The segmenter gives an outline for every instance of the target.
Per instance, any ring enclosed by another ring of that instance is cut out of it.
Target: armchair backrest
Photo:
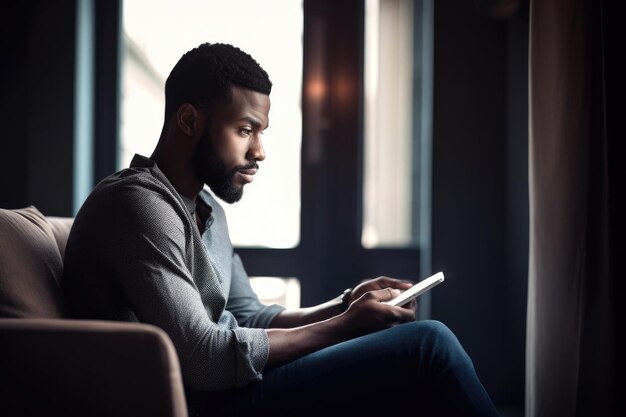
[[[69,318],[67,309],[59,283],[62,276],[63,266],[63,255],[73,218],[45,217],[34,205],[25,208],[12,210],[0,209],[0,318]]]

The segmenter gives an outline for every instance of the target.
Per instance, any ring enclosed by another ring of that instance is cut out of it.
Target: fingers
[[[415,321],[416,313],[416,307],[417,303],[415,299],[400,307],[392,306],[387,306],[393,310],[394,321],[399,322]],[[381,302],[390,300],[399,295],[403,291],[393,288],[388,287],[383,289],[370,292],[377,300]]]
[[[377,328],[382,325],[383,327],[393,326],[398,324],[415,320],[415,311],[407,308],[388,305],[384,303],[398,296],[402,291],[390,287],[369,291],[362,296],[348,309],[357,315],[361,314],[368,315],[370,323],[377,323]]]
[[[381,302],[390,300],[394,298],[399,295],[401,291],[394,288],[388,287],[382,289],[368,292],[374,299]]]
[[[408,303],[401,307],[416,312],[418,307],[418,304],[416,299],[413,299]]]
[[[367,292],[372,291],[380,290],[388,288],[397,289],[403,291],[411,287],[413,284],[405,280],[401,280],[385,276],[380,276],[380,277],[368,280],[363,282],[354,288],[352,295],[352,299],[356,299]]]
[[[376,279],[381,288],[391,287],[392,288],[396,288],[401,290],[405,290],[413,285],[410,281],[402,280],[385,276],[381,276]]]

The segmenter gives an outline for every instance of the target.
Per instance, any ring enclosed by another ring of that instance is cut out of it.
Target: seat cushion
[[[0,209],[0,317],[31,318],[68,318],[67,310],[59,284],[62,274],[62,259],[53,228],[43,214],[33,206],[12,210]]]

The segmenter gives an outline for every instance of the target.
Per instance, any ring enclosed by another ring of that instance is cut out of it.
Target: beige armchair
[[[5,416],[157,416],[180,417],[188,416],[178,358],[170,338],[160,328],[144,324],[72,319],[68,314],[59,284],[64,249],[72,222],[71,218],[46,217],[33,206],[14,210],[0,209],[0,415]]]

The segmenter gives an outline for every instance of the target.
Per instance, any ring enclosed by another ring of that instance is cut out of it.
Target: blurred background
[[[221,1],[89,0],[27,1],[7,0],[3,6],[2,44],[4,85],[0,97],[0,208],[15,208],[34,205],[46,215],[73,216],[97,181],[127,165],[135,153],[150,155],[163,125],[164,102],[163,85],[172,67],[184,52],[204,42],[230,42],[252,55],[267,70],[274,84],[269,128],[263,137],[267,155],[253,185],[247,186],[241,203],[225,205],[232,239],[261,298],[292,307],[311,305],[332,298],[364,278],[387,275],[416,281],[442,270],[447,282],[419,299],[419,317],[441,320],[455,332],[473,360],[482,381],[505,416],[523,414],[528,251],[528,2],[521,0],[454,1],[450,0],[245,0]]]

